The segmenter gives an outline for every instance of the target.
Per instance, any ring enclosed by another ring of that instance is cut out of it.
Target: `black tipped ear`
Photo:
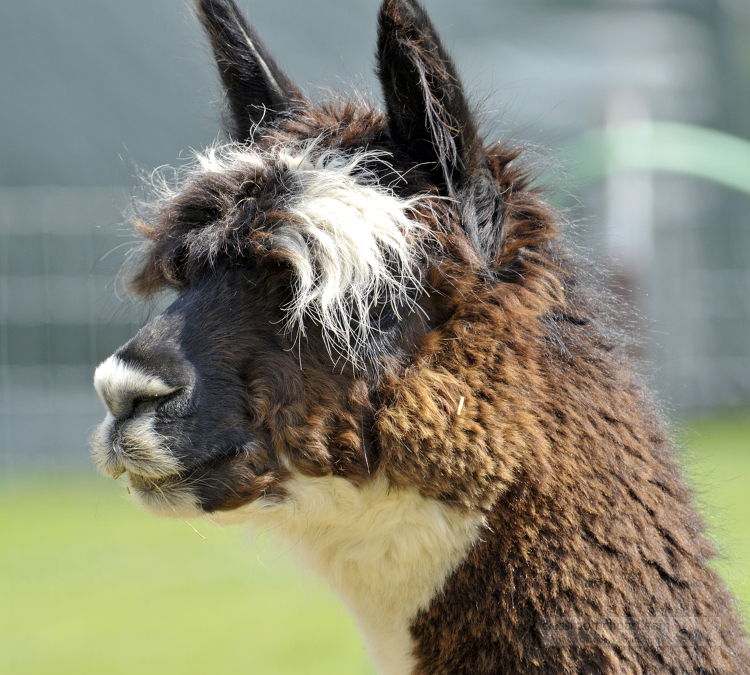
[[[229,110],[224,123],[227,134],[234,140],[245,141],[250,140],[252,128],[261,123],[271,122],[303,100],[300,92],[278,66],[245,18],[233,0],[196,0],[197,13],[210,40],[225,92]]]
[[[436,32],[425,11],[416,0],[385,0],[380,10],[377,53],[378,73],[384,92],[390,133],[395,143],[415,161],[431,170],[436,184],[451,196],[461,187],[473,172],[481,154],[481,143],[453,62],[444,49]]]

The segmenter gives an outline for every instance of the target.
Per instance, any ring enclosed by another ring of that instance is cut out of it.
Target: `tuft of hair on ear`
[[[196,0],[195,11],[209,39],[223,85],[228,110],[224,120],[225,131],[232,140],[246,142],[252,139],[253,133],[259,125],[267,125],[304,103],[304,96],[277,64],[233,0]]]
[[[378,23],[377,71],[384,93],[389,131],[393,141],[411,160],[429,170],[437,187],[451,198],[470,179],[482,157],[482,145],[454,63],[444,48],[426,12],[416,0],[386,0],[381,7]]]

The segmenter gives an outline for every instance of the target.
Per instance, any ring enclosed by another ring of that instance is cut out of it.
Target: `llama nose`
[[[158,375],[149,372],[140,366],[124,360],[115,354],[102,363],[95,372],[94,383],[97,392],[105,405],[118,421],[123,421],[135,415],[141,410],[155,410],[162,403],[185,386],[170,384]]]
[[[180,328],[179,316],[165,312],[141,328],[135,336],[120,348],[97,368],[94,380],[95,388],[105,405],[116,419],[122,421],[138,414],[157,410],[168,399],[179,398],[181,405],[172,407],[180,408],[181,412],[173,411],[177,414],[187,414],[196,384],[196,370],[180,348],[178,333]]]

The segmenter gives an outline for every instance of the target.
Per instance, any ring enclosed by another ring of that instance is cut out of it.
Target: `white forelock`
[[[321,326],[329,349],[360,365],[378,330],[370,315],[374,306],[385,304],[397,312],[409,312],[416,308],[414,293],[421,288],[420,262],[423,258],[428,229],[411,217],[419,210],[431,210],[429,198],[423,195],[406,199],[398,197],[390,186],[381,184],[371,168],[374,164],[388,166],[387,153],[372,151],[352,152],[321,150],[317,139],[290,147],[281,146],[265,151],[237,144],[214,146],[199,154],[184,175],[189,179],[208,173],[247,171],[249,178],[266,170],[279,170],[285,174],[291,189],[284,211],[289,213],[290,220],[271,227],[280,247],[289,250],[295,275],[293,298],[283,309],[287,314],[286,329],[304,337],[306,318]],[[180,192],[162,181],[160,187],[161,198],[169,200]]]
[[[297,328],[304,334],[304,320],[308,316],[321,325],[330,346],[357,364],[367,350],[375,330],[370,314],[375,304],[386,303],[395,311],[410,312],[414,306],[413,291],[421,287],[419,267],[426,230],[409,216],[425,201],[419,198],[401,199],[363,167],[366,161],[384,161],[377,153],[362,152],[352,156],[329,152],[316,157],[310,151],[296,155],[281,152],[279,157],[292,173],[302,190],[288,209],[293,220],[273,230],[278,236],[296,240],[304,245],[292,248],[302,252],[292,260],[296,273],[296,284],[293,301],[286,307],[289,328]]]

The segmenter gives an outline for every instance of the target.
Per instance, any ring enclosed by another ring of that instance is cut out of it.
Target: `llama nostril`
[[[94,380],[96,390],[105,405],[118,421],[122,422],[142,412],[154,411],[174,398],[174,394],[184,389],[182,385],[177,386],[171,385],[158,376],[121,360],[116,356],[112,356],[100,365],[97,369]]]
[[[133,417],[141,413],[156,411],[173,398],[173,392],[165,395],[155,394],[138,394],[133,396],[129,401],[125,400],[121,401],[118,412],[112,411],[118,421],[122,422]]]

